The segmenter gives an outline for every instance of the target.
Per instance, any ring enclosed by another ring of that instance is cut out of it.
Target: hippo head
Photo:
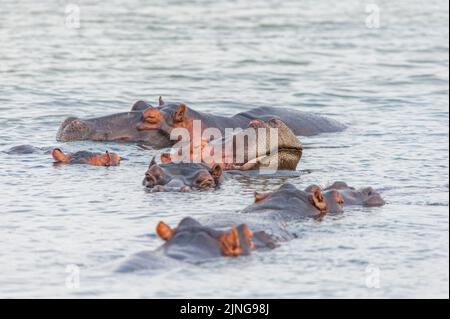
[[[176,164],[172,163],[162,164],[157,164],[153,158],[146,173],[143,181],[143,185],[155,192],[173,191],[184,192],[189,192],[195,189],[203,190],[217,188],[223,181],[223,172],[220,165],[215,165],[211,168],[204,164],[186,163],[180,163]]]
[[[356,189],[347,185],[346,183],[342,182],[335,182],[330,186],[324,189],[326,192],[335,191],[339,192],[343,198],[345,205],[360,205],[368,207],[376,207],[385,205],[385,202],[381,195],[371,187],[367,187],[359,189]]]
[[[163,251],[170,257],[182,260],[198,260],[224,256],[235,257],[245,255],[249,255],[251,251],[255,247],[252,240],[253,235],[249,228],[244,224],[234,227],[227,231],[219,231],[202,225],[192,218],[184,218],[175,229],[170,228],[167,224],[161,222],[157,225],[156,232],[159,237],[166,242],[162,247]]]
[[[86,122],[74,117],[69,117],[63,121],[63,122],[60,126],[56,136],[57,141],[68,142],[66,141],[86,140],[90,138],[92,134],[92,129],[90,125]]]
[[[313,190],[313,192],[308,192],[297,189],[293,184],[285,184],[276,191],[267,193],[255,193],[255,203],[247,208],[242,212],[247,213],[270,212],[281,212],[294,218],[311,217],[320,217],[324,215],[328,212],[328,206],[323,194],[319,188]]]
[[[171,131],[175,128],[189,128],[192,120],[187,114],[188,113],[188,109],[185,104],[180,104],[173,103],[169,104],[165,104],[158,108],[148,108],[144,111],[140,122],[136,127],[138,131],[162,130],[164,132],[170,135]]]
[[[52,150],[52,156],[56,163],[75,164],[87,164],[95,166],[118,166],[120,163],[120,156],[116,153],[111,153],[107,151],[104,153],[94,153],[85,151],[81,151],[74,153],[69,153],[65,154],[61,149],[57,148]]]
[[[334,190],[322,191],[320,187],[316,185],[311,185],[304,190],[307,192],[313,194],[317,192],[323,192],[322,193],[324,198],[327,204],[327,213],[333,214],[337,214],[345,212],[344,211],[344,200],[340,193],[338,191]]]

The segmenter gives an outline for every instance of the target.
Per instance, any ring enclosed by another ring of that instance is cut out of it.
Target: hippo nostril
[[[211,177],[212,178],[205,179],[199,182],[198,185],[199,188],[209,188],[215,186],[215,182],[213,178]]]
[[[157,182],[156,178],[152,175],[150,174],[146,174],[145,176],[145,180],[147,184],[146,186],[149,187],[153,187],[155,186]]]

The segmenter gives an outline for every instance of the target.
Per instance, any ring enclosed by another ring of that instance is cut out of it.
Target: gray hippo
[[[167,147],[172,145],[175,141],[171,141],[168,134],[160,130],[144,131],[138,130],[137,126],[141,123],[143,114],[142,109],[153,107],[143,101],[137,101],[132,106],[131,111],[95,118],[83,120],[73,117],[66,118],[59,128],[56,137],[57,141],[67,142],[70,141],[82,140],[105,141],[142,142],[150,144],[154,147],[159,148]]]
[[[329,186],[325,188],[325,191],[330,192],[339,192],[342,197],[347,205],[361,205],[367,207],[376,207],[385,205],[385,202],[379,193],[371,187],[367,187],[359,189],[354,188],[349,186],[344,182],[338,181]]]
[[[158,164],[154,157],[149,165],[142,183],[150,192],[182,192],[186,193],[195,190],[203,190],[216,189],[227,179],[235,177],[245,177],[254,178],[258,177],[285,178],[300,177],[300,172],[294,171],[280,170],[266,174],[256,170],[251,171],[233,170],[224,170],[221,164],[208,165],[204,163],[179,163],[165,162],[164,158],[165,154],[162,154],[162,163]]]
[[[56,163],[61,164],[85,164],[95,166],[118,166],[120,163],[120,156],[116,153],[111,153],[107,151],[104,153],[96,153],[85,151],[80,151],[73,153],[64,153],[60,148],[55,148],[52,152],[52,156]]]
[[[9,155],[26,155],[39,153],[44,154],[49,153],[53,150],[52,149],[51,147],[37,147],[30,145],[24,144],[26,145],[20,145],[12,147],[7,150],[3,151],[5,153]]]
[[[224,134],[226,128],[246,128],[249,122],[254,119],[267,120],[274,118],[280,118],[296,135],[307,136],[330,132],[339,132],[345,129],[345,125],[341,124],[336,121],[321,116],[284,108],[268,107],[261,107],[229,117],[221,116],[203,112],[198,112],[188,108],[185,104],[173,103],[166,104],[160,98],[160,106],[154,107],[143,101],[138,101],[133,104],[130,112],[120,113],[102,117],[83,120],[72,117],[68,118],[61,124],[57,134],[57,141],[86,140],[144,142],[155,147],[168,147],[175,143],[168,138],[174,128],[187,128],[192,137],[193,120],[201,120],[203,133],[206,128],[217,128]]]
[[[11,148],[3,152],[9,155],[18,155],[41,154],[46,154],[50,153],[54,160],[55,164],[84,164],[96,166],[119,166],[121,159],[117,153],[111,153],[107,151],[105,153],[101,153],[85,151],[79,151],[72,153],[64,153],[60,148],[42,147],[37,147],[29,145],[20,145]]]
[[[211,167],[201,163],[177,163],[157,164],[154,158],[151,162],[143,180],[143,185],[153,192],[166,192],[170,191],[183,192],[189,192],[195,189],[200,190],[213,189],[219,186],[224,181],[223,171],[220,165],[215,165]]]
[[[346,206],[344,197],[336,189],[331,189],[323,191],[315,185],[311,185],[304,190],[300,190],[292,184],[285,184],[275,191],[266,193],[255,193],[255,202],[240,212],[232,214],[207,216],[200,221],[189,218],[183,219],[175,229],[161,221],[156,228],[156,233],[165,243],[154,253],[145,252],[137,254],[119,267],[119,271],[131,271],[145,269],[155,264],[153,260],[159,256],[169,257],[178,260],[196,263],[212,258],[223,256],[228,257],[235,257],[248,255],[255,250],[265,250],[275,248],[284,241],[291,240],[297,237],[295,233],[289,230],[288,223],[293,221],[312,218],[318,220],[329,214],[341,214]]]

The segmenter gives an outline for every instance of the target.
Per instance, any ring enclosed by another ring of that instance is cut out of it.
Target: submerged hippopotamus
[[[261,107],[229,117],[214,115],[204,112],[197,112],[189,108],[184,104],[172,103],[166,104],[160,99],[159,106],[154,107],[143,101],[138,101],[133,104],[130,112],[121,113],[98,118],[83,120],[72,117],[68,118],[61,125],[57,134],[57,141],[89,140],[143,142],[156,147],[168,147],[175,143],[169,137],[174,128],[186,128],[193,135],[193,120],[201,120],[201,134],[208,128],[217,128],[224,134],[226,128],[245,128],[251,119],[266,120],[279,117],[296,135],[309,136],[329,132],[338,132],[345,129],[345,125],[341,124],[336,121],[321,116],[289,109],[270,107]]]
[[[26,144],[24,145],[20,145],[12,147],[5,151],[3,152],[9,155],[26,155],[40,153],[50,153],[52,149],[51,147],[37,147],[30,145]]]
[[[343,198],[346,205],[361,205],[367,207],[374,207],[381,206],[385,205],[385,202],[379,193],[371,187],[367,187],[359,189],[356,189],[353,187],[348,186],[345,182],[338,181],[329,186],[324,189],[327,192],[338,192]]]
[[[138,130],[137,127],[142,121],[143,114],[142,110],[153,106],[143,101],[138,101],[133,104],[130,112],[125,112],[102,117],[83,120],[73,117],[66,118],[60,126],[56,136],[56,140],[64,142],[80,140],[109,141],[140,142],[148,143],[155,147],[160,148],[171,146],[173,143],[165,132],[158,130],[146,131]]]
[[[164,153],[161,158],[164,163],[179,162],[200,162],[212,166],[216,164],[220,164],[224,170],[253,170],[267,168],[271,168],[277,170],[296,170],[302,155],[303,148],[299,140],[292,131],[285,123],[278,119],[272,119],[267,121],[257,120],[252,120],[249,124],[247,129],[236,132],[232,135],[225,138],[208,141],[204,140],[195,148],[191,142],[189,145],[180,147],[172,154]],[[183,154],[184,149],[188,149],[188,154]],[[276,135],[272,136],[272,130],[276,130]]]
[[[186,163],[177,163],[157,164],[154,158],[150,164],[142,184],[153,192],[166,192],[170,191],[183,192],[189,192],[195,189],[201,190],[217,188],[224,180],[223,171],[220,165],[214,165],[212,168],[204,164]]]
[[[234,257],[249,255],[253,250],[270,249],[275,248],[284,241],[295,239],[297,235],[288,228],[293,221],[309,218],[320,220],[328,214],[341,214],[346,205],[344,196],[337,189],[330,189],[323,191],[317,185],[311,185],[303,191],[291,184],[285,184],[275,191],[266,193],[255,193],[255,202],[240,212],[232,214],[207,216],[201,221],[197,221],[191,218],[184,218],[174,230],[162,221],[156,226],[156,233],[165,243],[156,251],[168,257],[189,262],[200,262],[204,260],[221,256]],[[156,254],[149,255],[140,253],[119,267],[119,271],[132,271],[144,268],[151,264],[144,256],[156,257]],[[350,206],[356,202],[350,202]]]
[[[52,151],[52,156],[56,163],[73,164],[86,164],[96,166],[118,166],[120,163],[120,156],[116,153],[111,153],[107,151],[104,153],[94,153],[86,151],[80,151],[78,152],[65,154],[58,147]]]
[[[204,226],[199,222],[189,217],[183,219],[175,229],[173,229],[162,221],[157,225],[156,230],[157,235],[166,242],[161,249],[166,255],[177,259],[191,259],[187,255],[189,250],[192,249],[192,253],[203,259],[222,256],[228,256],[235,257],[243,255],[250,255],[251,251],[257,247],[253,240],[254,235],[247,225],[232,226],[229,230],[218,230]]]

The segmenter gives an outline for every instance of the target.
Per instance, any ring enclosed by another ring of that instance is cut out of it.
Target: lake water
[[[48,154],[14,155],[0,154],[0,297],[143,297],[152,298],[187,297],[358,298],[449,297],[449,9],[447,1],[376,1],[379,9],[379,26],[371,1],[303,1],[245,0],[149,1],[138,0],[101,2],[83,1],[0,1],[0,152],[24,143],[42,147],[58,146],[66,150],[118,151],[125,159],[120,167],[102,168],[79,166],[54,167]],[[345,132],[301,139],[306,149],[299,168],[312,172],[288,181],[303,188],[312,183],[325,185],[339,179],[355,186],[374,186],[388,202],[383,208],[350,208],[344,215],[326,218],[323,222],[306,221],[298,224],[300,237],[271,252],[258,252],[247,258],[221,258],[198,265],[184,264],[168,265],[164,270],[120,274],[114,270],[137,252],[154,250],[162,244],[153,230],[161,219],[174,226],[185,216],[199,217],[237,212],[252,202],[253,191],[275,190],[285,181],[280,179],[240,179],[228,181],[219,191],[185,194],[149,194],[140,183],[154,150],[140,150],[136,145],[92,142],[56,143],[55,134],[65,116],[92,117],[128,110],[133,100],[142,99],[155,103],[160,94],[167,100],[182,101],[199,110],[229,115],[258,106],[277,105],[330,116],[350,126]],[[75,17],[79,8],[79,29]]]

